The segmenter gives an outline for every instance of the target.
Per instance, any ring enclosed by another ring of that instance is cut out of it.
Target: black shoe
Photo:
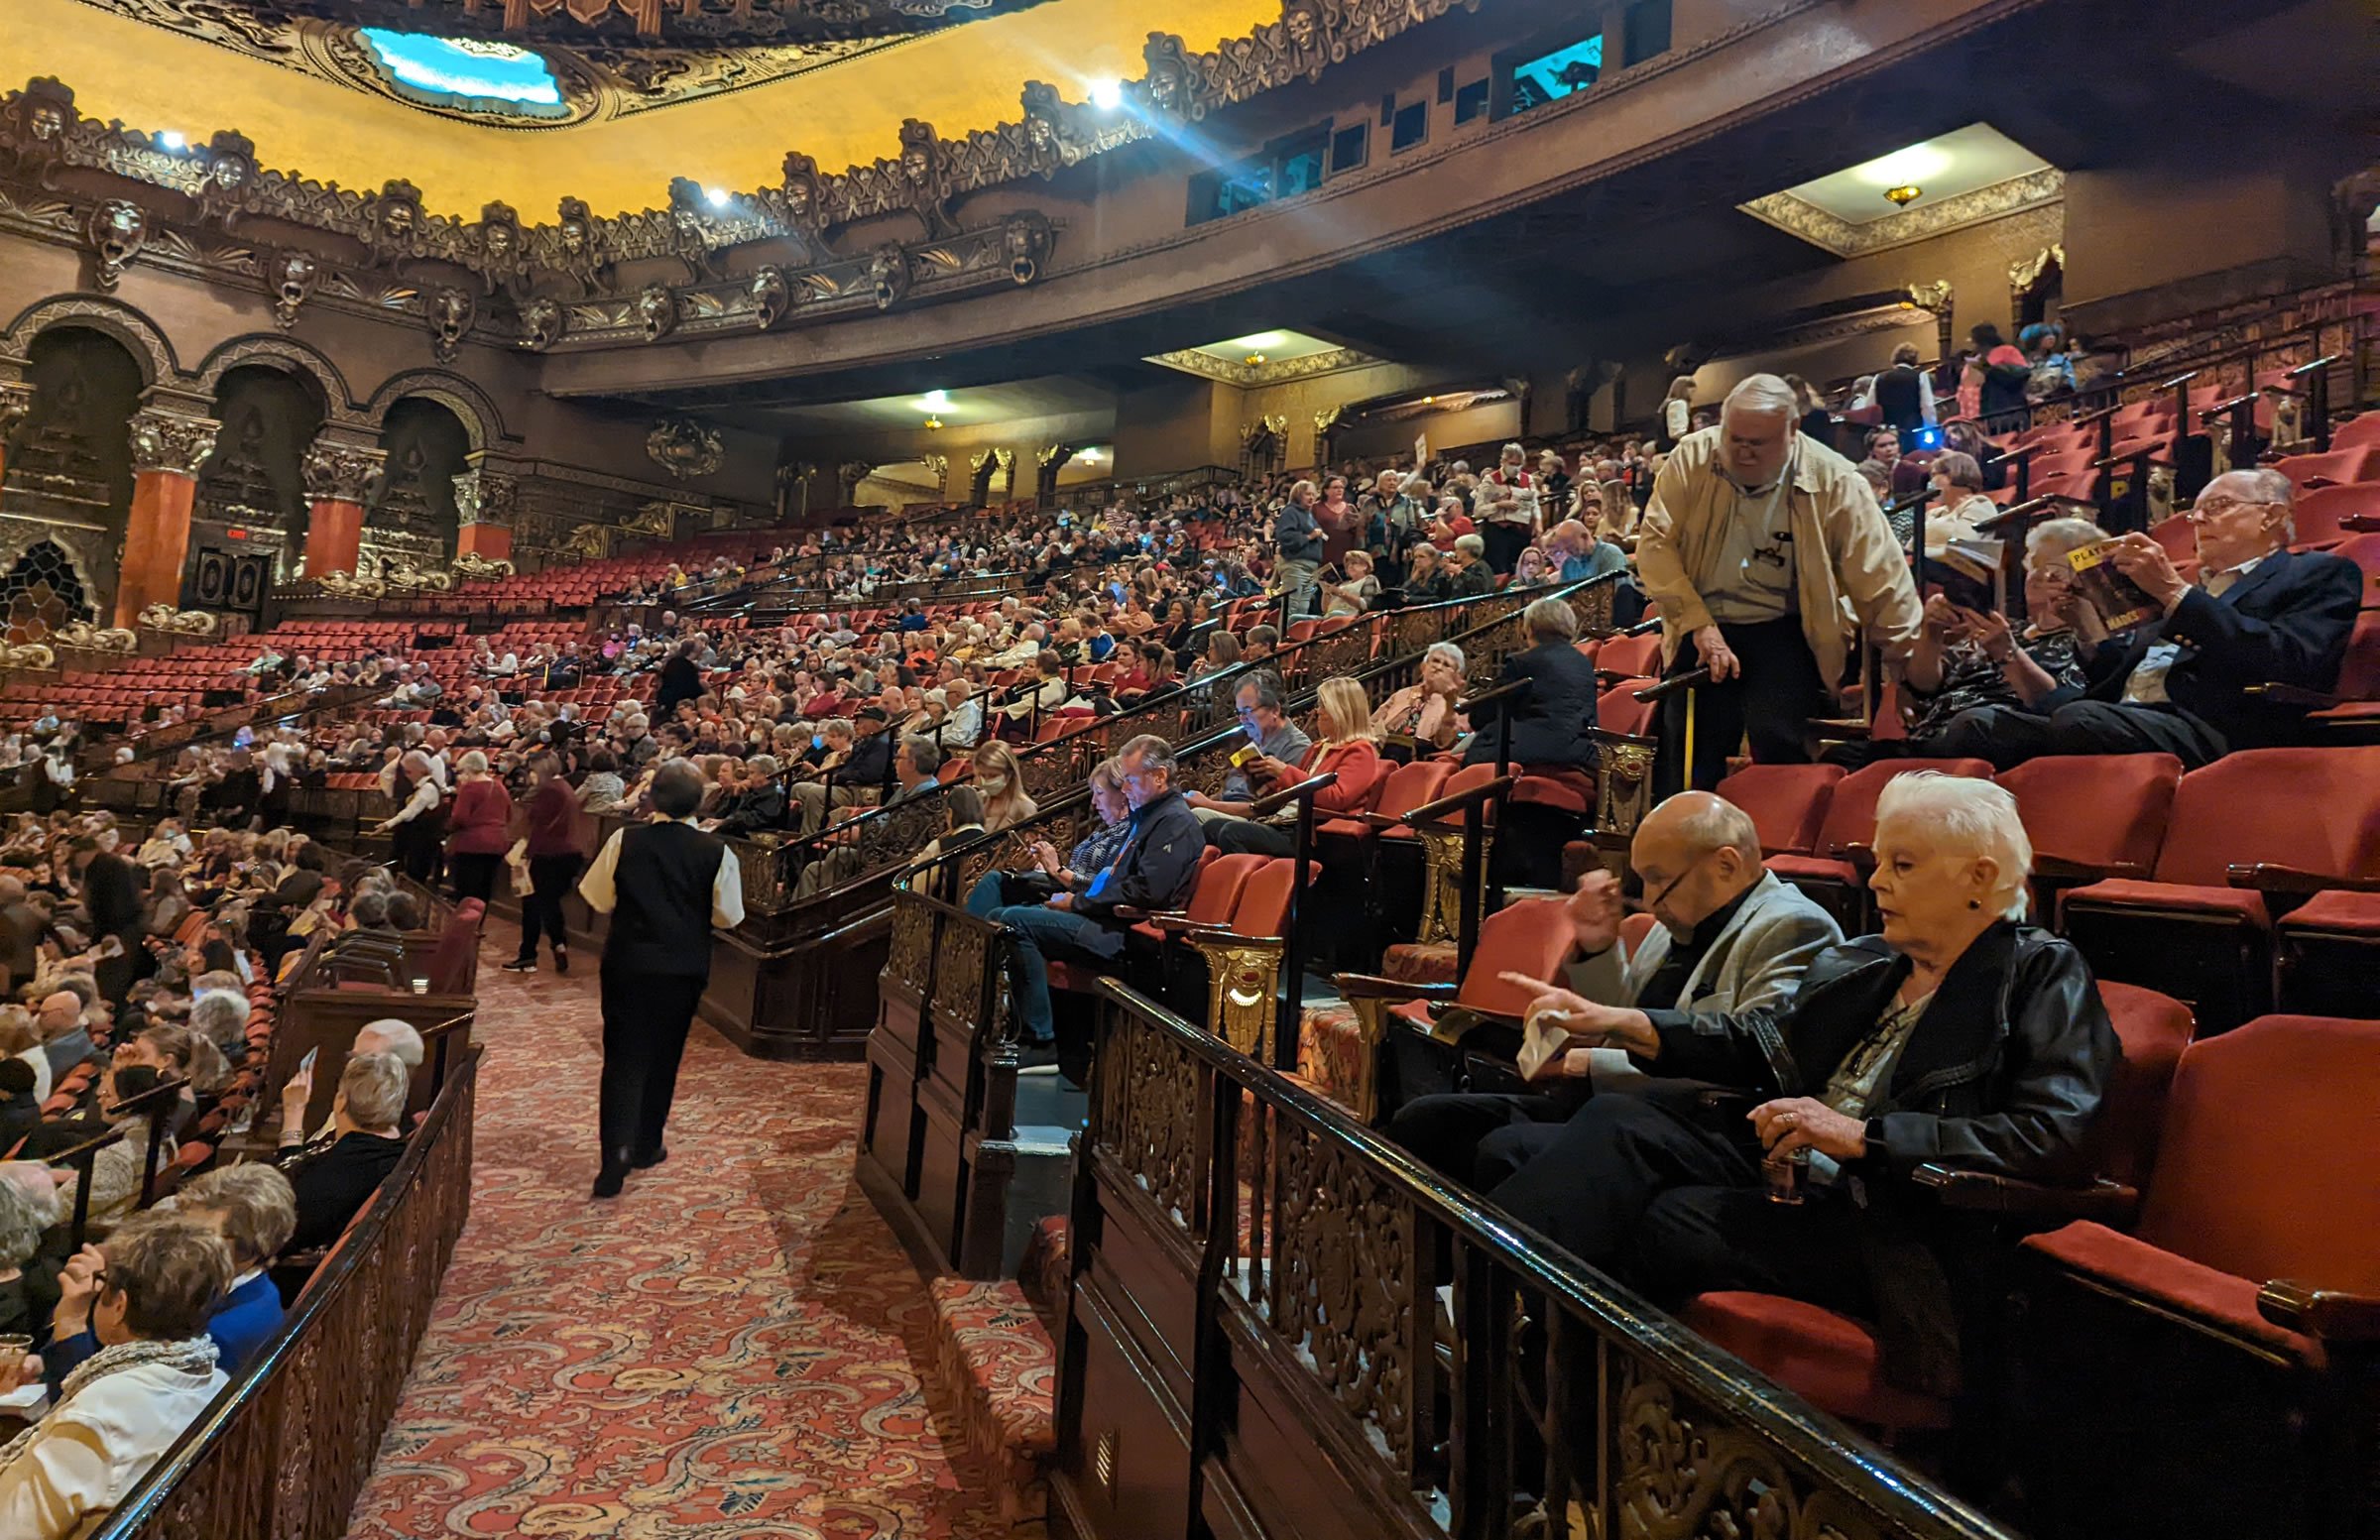
[[[669,1157],[665,1146],[656,1146],[654,1150],[649,1154],[636,1154],[631,1156],[630,1165],[633,1169],[650,1169],[662,1163]]]
[[[607,1162],[600,1169],[592,1189],[591,1198],[599,1200],[617,1197],[623,1190],[629,1167]]]
[[[536,964],[535,959],[518,959],[502,964],[502,971],[518,973],[534,973],[536,969]]]
[[[1027,1039],[1020,1042],[1017,1049],[1019,1074],[1049,1074],[1057,1072],[1058,1056],[1055,1040],[1037,1041]]]
[[[561,946],[556,946],[552,949],[555,971],[559,974],[566,975],[569,971],[569,961],[567,949]]]

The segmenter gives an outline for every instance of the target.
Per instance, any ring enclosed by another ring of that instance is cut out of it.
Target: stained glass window
[[[378,65],[399,92],[429,105],[538,117],[557,116],[568,110],[552,68],[542,57],[531,51],[501,43],[405,33],[366,27],[358,32]]]

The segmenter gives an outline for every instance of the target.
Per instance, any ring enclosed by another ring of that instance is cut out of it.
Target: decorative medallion
[[[471,327],[476,316],[476,301],[469,292],[458,288],[438,287],[425,294],[426,321],[431,339],[433,355],[439,363],[452,363],[459,355],[461,344]]]
[[[271,288],[276,321],[286,331],[294,326],[304,303],[313,294],[320,273],[319,262],[310,254],[298,250],[273,253],[266,261],[266,278]]]
[[[87,233],[97,259],[94,275],[95,287],[104,294],[115,291],[127,266],[141,253],[151,230],[146,212],[137,204],[119,199],[102,202],[92,215]]]
[[[724,464],[724,444],[719,430],[688,419],[672,417],[659,420],[649,432],[647,447],[649,457],[677,480],[712,474]]]

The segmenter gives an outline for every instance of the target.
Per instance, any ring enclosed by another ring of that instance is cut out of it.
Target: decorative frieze
[[[212,453],[221,423],[209,418],[145,408],[132,416],[129,426],[132,465],[136,475],[160,472],[193,478]]]
[[[382,475],[387,453],[379,448],[319,441],[308,447],[302,463],[304,486],[308,501],[365,503],[373,483]]]

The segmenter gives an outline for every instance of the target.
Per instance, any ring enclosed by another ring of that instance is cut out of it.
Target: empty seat
[[[1846,773],[1842,767],[1827,765],[1753,765],[1723,778],[1715,788],[1716,794],[1741,808],[1751,818],[1758,832],[1763,855],[1809,855],[1815,848],[1837,784]]]
[[[2282,458],[2273,467],[2291,480],[2302,492],[2327,485],[2342,485],[2375,479],[2369,466],[2376,451],[2362,447],[2335,448],[2325,453],[2301,454]]]
[[[2181,777],[2165,840],[2149,879],[2115,878],[2071,889],[2061,903],[2061,927],[2085,953],[2102,976],[2164,988],[2195,1005],[2202,1032],[2220,1031],[2261,1012],[2270,1003],[2271,931],[2276,905],[2297,902],[2333,880],[2380,877],[2380,748],[2243,750]]]
[[[2160,754],[2038,758],[2000,773],[1996,779],[2013,794],[2034,852],[2036,877],[2052,887],[2115,876],[2145,877],[2152,871],[2162,846],[2183,767],[2176,757]]]

